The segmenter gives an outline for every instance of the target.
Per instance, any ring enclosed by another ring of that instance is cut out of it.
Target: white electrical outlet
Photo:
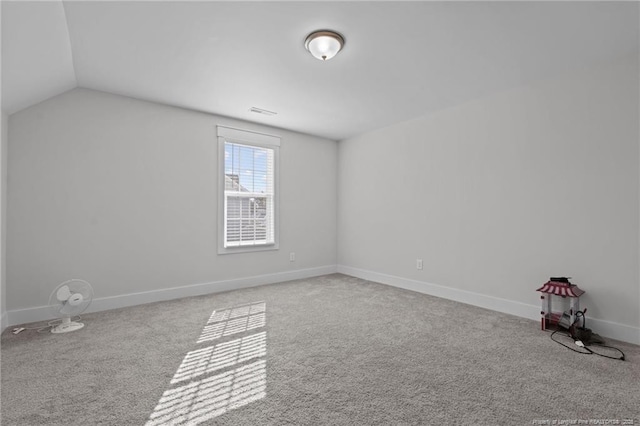
[[[290,262],[294,262],[295,260],[295,252],[291,252],[290,255]]]
[[[423,260],[421,259],[417,259],[416,262],[416,267],[418,270],[422,270],[423,268]]]

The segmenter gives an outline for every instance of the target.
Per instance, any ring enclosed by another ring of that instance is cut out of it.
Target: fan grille
[[[87,281],[79,279],[71,279],[60,284],[55,288],[51,294],[49,301],[49,305],[56,318],[63,318],[78,315],[85,311],[90,304],[93,298],[93,288]]]

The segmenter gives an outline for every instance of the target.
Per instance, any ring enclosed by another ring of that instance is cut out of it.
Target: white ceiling
[[[29,2],[13,3],[2,1],[2,110],[8,113],[12,113],[73,88],[77,85],[72,59],[72,55],[64,9],[61,2],[51,2],[35,3]]]
[[[9,114],[74,87],[84,87],[272,125],[338,140],[537,80],[638,52],[638,2],[152,2],[10,2],[2,1],[2,108]],[[304,39],[311,31],[328,28],[339,31],[346,37],[345,49],[329,62],[319,62],[304,50]],[[251,106],[278,112],[276,116],[268,117],[249,112]]]

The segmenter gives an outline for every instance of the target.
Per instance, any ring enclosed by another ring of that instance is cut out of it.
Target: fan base
[[[63,323],[56,326],[51,329],[51,333],[57,334],[60,333],[65,333],[75,331],[80,329],[84,327],[84,323],[74,322],[69,322],[67,323],[63,322]]]

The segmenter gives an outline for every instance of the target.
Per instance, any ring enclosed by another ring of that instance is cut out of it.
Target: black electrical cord
[[[622,355],[619,357],[611,356],[599,353],[591,350],[585,347],[586,349],[590,350],[593,354],[603,357],[611,359],[625,361],[625,355],[623,351],[615,347],[595,343],[594,345],[615,350],[617,351]]]
[[[602,354],[592,350],[585,345],[580,347],[585,348],[586,352],[580,351],[557,340],[553,337],[557,332],[561,331],[558,326],[555,331],[551,334],[550,338],[555,342],[575,352],[588,355],[593,354],[603,357],[616,360],[625,360],[625,355],[623,351],[615,347],[610,346],[597,343],[592,344],[605,348],[612,349],[619,352],[622,356],[618,357]],[[580,316],[582,319],[583,329],[585,329],[586,319],[584,313],[587,310],[583,311],[577,311],[575,320],[571,326],[570,329],[576,325],[579,321]],[[571,337],[576,342],[580,341],[576,339],[571,334],[567,334],[567,337]]]
[[[587,350],[587,352],[580,351],[553,338],[555,337],[552,337],[562,329],[558,328],[551,334],[551,340],[575,352],[582,354],[586,354],[588,355],[593,353],[593,352],[589,350],[586,346],[583,348]],[[571,337],[568,333],[566,337]]]

